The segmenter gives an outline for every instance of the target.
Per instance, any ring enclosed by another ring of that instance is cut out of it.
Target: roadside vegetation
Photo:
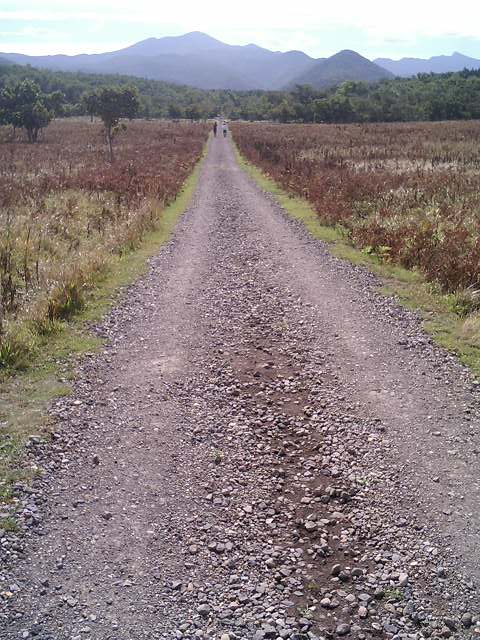
[[[366,264],[390,279],[393,289],[407,304],[424,310],[431,330],[444,345],[456,351],[480,374],[480,123],[472,122],[318,126],[251,124],[233,123],[232,131],[241,154],[289,194],[306,202],[317,213],[313,220],[299,200],[285,205],[295,212],[317,237],[336,243],[341,257]]]
[[[98,122],[90,123],[87,119],[54,121],[49,127],[45,141],[35,145],[10,140],[9,129],[1,130],[0,179],[0,376],[26,365],[46,336],[62,330],[63,323],[83,308],[89,293],[108,272],[119,257],[138,248],[146,233],[156,228],[166,205],[173,200],[200,157],[207,137],[208,128],[201,124],[135,121],[119,134],[116,143],[116,163],[106,164],[104,129]]]

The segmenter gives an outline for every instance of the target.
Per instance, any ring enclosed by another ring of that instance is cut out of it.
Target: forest
[[[228,118],[238,120],[312,123],[395,122],[477,119],[480,115],[480,70],[441,74],[420,74],[413,78],[397,78],[372,84],[351,80],[329,90],[317,90],[308,85],[297,85],[292,91],[259,91],[203,90],[130,76],[58,72],[37,69],[32,67],[0,63],[0,89],[27,79],[34,81],[42,91],[49,94],[59,92],[64,95],[61,116],[86,115],[89,111],[82,96],[104,86],[134,86],[140,97],[139,118],[184,118],[195,120],[211,118],[220,113]]]

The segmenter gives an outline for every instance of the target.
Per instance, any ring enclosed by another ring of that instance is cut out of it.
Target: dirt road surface
[[[174,237],[152,261],[149,273],[126,291],[124,299],[97,330],[108,339],[104,351],[81,360],[73,396],[58,400],[52,408],[57,423],[51,444],[32,438],[28,451],[42,471],[32,488],[17,486],[24,535],[1,535],[1,638],[125,640],[199,638],[234,640],[397,637],[402,638],[477,636],[480,566],[480,442],[477,389],[467,370],[423,334],[417,317],[376,292],[377,280],[365,271],[335,259],[256,186],[237,164],[230,139],[212,139],[192,204],[179,223]]]

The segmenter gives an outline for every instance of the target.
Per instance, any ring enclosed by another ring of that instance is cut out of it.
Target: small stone
[[[398,628],[393,624],[386,622],[383,626],[383,628],[385,632],[390,634],[395,635],[398,633]]]
[[[401,573],[399,577],[398,584],[399,587],[406,587],[409,581],[409,575],[406,573]]]
[[[207,617],[209,615],[210,611],[210,607],[206,604],[202,604],[197,608],[197,612],[203,617]]]
[[[472,626],[473,622],[473,617],[471,613],[465,613],[464,615],[463,613],[461,620],[464,627],[468,628]]]
[[[457,627],[457,625],[455,621],[453,619],[449,618],[444,618],[443,622],[450,630],[455,631],[456,631]]]
[[[366,607],[364,606],[360,606],[358,610],[358,613],[359,617],[364,619],[365,618],[368,616],[368,611]]]
[[[341,565],[339,564],[335,564],[334,566],[333,564],[331,571],[331,575],[335,577],[339,575],[341,571]]]
[[[345,623],[341,623],[343,624],[338,625],[336,629],[336,631],[337,635],[341,636],[345,636],[349,634],[351,629],[350,625]]]

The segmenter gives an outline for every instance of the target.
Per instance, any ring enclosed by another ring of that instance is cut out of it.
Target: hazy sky
[[[340,2],[316,0],[301,0],[282,4],[276,0],[236,0],[232,2],[212,0],[203,3],[199,0],[165,1],[84,0],[80,3],[23,0],[19,2],[0,0],[0,51],[33,54],[96,52],[114,50],[148,37],[180,34],[195,30],[202,31],[231,44],[246,44],[251,42],[275,50],[300,49],[315,57],[327,56],[348,47],[370,58],[381,56],[398,57],[407,55],[424,57],[456,51],[480,58],[480,1],[458,0],[454,3],[428,0],[403,0],[395,3],[387,0],[344,0]]]

